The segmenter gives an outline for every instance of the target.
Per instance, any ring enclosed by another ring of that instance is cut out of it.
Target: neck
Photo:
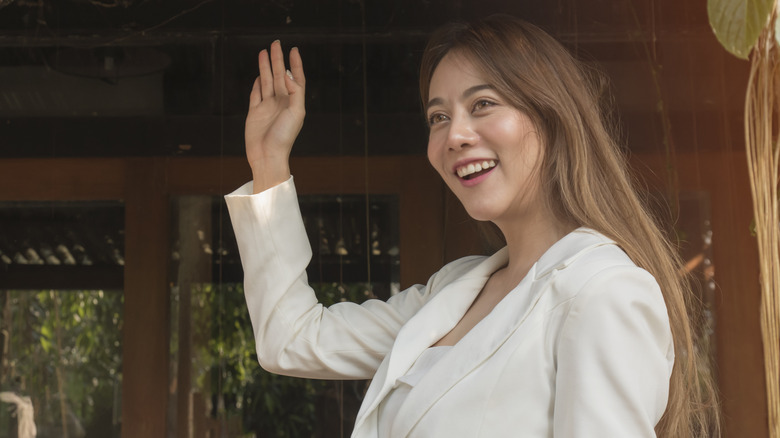
[[[576,224],[559,221],[552,214],[520,220],[515,219],[506,223],[496,223],[506,239],[509,256],[508,264],[501,275],[508,282],[515,284],[519,283],[536,261],[555,243],[576,228]]]

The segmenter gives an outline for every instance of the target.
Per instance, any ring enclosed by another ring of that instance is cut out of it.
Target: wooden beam
[[[0,289],[37,289],[41,290],[52,289],[85,290],[96,290],[100,289],[121,290],[123,286],[123,266],[117,266],[49,265],[13,265],[0,268]]]
[[[0,160],[0,201],[61,200],[110,200],[121,199],[124,193],[125,173],[124,159],[102,158],[53,158],[51,159],[8,159]]]

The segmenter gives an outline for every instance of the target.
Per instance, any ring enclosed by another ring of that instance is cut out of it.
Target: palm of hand
[[[304,97],[305,83],[301,58],[296,47],[290,51],[290,71],[285,69],[283,55],[280,43],[276,40],[271,46],[269,59],[268,51],[264,50],[258,55],[259,75],[254,84],[250,97],[250,104],[245,126],[245,137],[247,158],[254,171],[286,167],[292,146],[302,126],[305,113]]]
[[[245,139],[247,146],[247,158],[250,163],[255,163],[261,160],[269,160],[275,157],[287,159],[296,137],[303,124],[304,114],[296,108],[291,108],[289,96],[278,96],[271,99],[264,99],[258,106],[250,108],[246,119],[245,132]]]

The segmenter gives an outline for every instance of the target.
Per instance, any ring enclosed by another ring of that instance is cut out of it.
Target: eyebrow
[[[493,90],[495,88],[491,85],[487,84],[481,84],[470,87],[463,92],[462,96],[463,100],[473,94],[482,90],[489,89]],[[426,111],[432,106],[439,105],[443,104],[443,99],[438,97],[432,99],[428,102],[426,107]]]

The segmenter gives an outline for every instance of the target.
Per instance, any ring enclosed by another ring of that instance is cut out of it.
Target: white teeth
[[[497,163],[493,160],[486,160],[482,162],[473,163],[457,168],[456,171],[457,175],[462,178],[469,175],[479,172],[486,169],[495,167]]]

